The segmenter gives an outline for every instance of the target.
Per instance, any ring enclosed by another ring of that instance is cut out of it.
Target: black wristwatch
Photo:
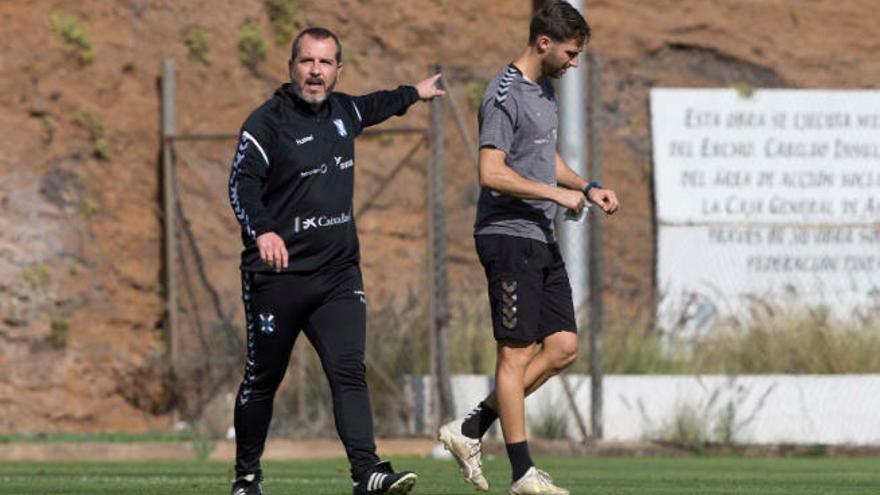
[[[589,195],[590,191],[594,188],[597,188],[602,189],[603,187],[599,182],[595,181],[590,181],[587,185],[582,191],[587,200],[589,201]]]

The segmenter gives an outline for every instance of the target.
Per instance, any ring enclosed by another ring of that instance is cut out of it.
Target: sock
[[[517,481],[534,465],[530,456],[529,453],[527,441],[511,444],[506,444],[506,448],[512,467],[512,480]]]
[[[491,426],[498,417],[498,413],[485,404],[485,402],[481,402],[473,411],[466,416],[461,428],[461,433],[466,436],[473,439],[480,439]]]
[[[242,483],[252,484],[254,483],[258,483],[262,480],[261,474],[257,474],[251,473],[252,474],[238,475],[236,478],[234,484]]]

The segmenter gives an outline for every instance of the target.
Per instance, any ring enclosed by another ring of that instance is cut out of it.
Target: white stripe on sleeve
[[[246,131],[242,131],[242,138],[253,142],[263,157],[268,167],[269,161],[267,156],[265,152],[261,146],[253,135]]]

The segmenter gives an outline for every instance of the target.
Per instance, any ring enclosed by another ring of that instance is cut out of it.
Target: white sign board
[[[661,297],[660,317],[668,324],[690,319],[710,321],[713,314],[743,311],[744,301],[757,299],[782,303],[784,296],[809,305],[826,304],[836,315],[847,316],[879,297],[871,292],[880,287],[880,115],[880,91],[761,90],[745,97],[733,90],[689,89],[654,89],[651,94],[655,192],[658,229],[658,280]]]

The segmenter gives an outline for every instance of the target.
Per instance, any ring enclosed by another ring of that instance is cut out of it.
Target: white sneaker
[[[480,440],[469,438],[461,433],[461,427],[463,420],[459,419],[443,425],[439,431],[438,439],[456,460],[467,482],[475,485],[477,489],[485,492],[488,491],[488,482],[483,474],[481,466],[481,444]]]
[[[508,491],[508,495],[571,495],[568,490],[555,486],[549,474],[532,466],[521,478],[512,483]]]

